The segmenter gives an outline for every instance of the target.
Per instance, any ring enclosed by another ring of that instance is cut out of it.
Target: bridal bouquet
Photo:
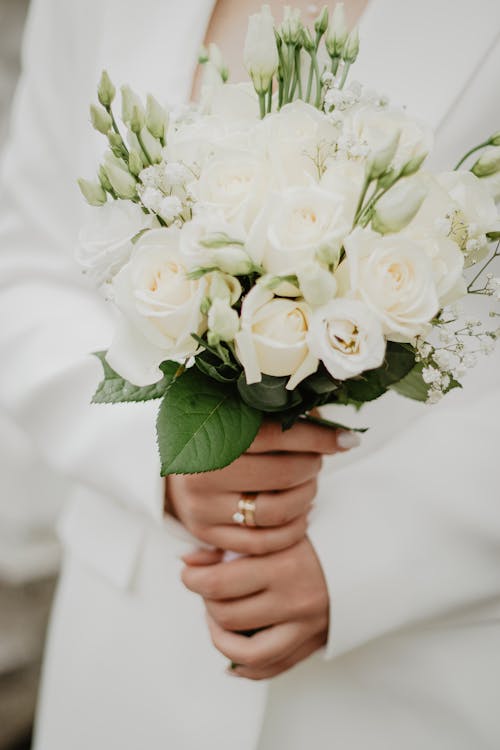
[[[95,403],[160,399],[157,432],[163,474],[204,472],[228,465],[251,445],[264,416],[277,418],[286,429],[300,418],[330,424],[309,414],[316,407],[333,403],[358,407],[391,389],[413,399],[434,402],[453,388],[479,351],[489,352],[500,330],[487,330],[476,320],[461,322],[454,305],[468,293],[499,298],[500,280],[492,275],[490,263],[499,256],[500,219],[490,189],[500,169],[500,132],[470,151],[454,171],[433,175],[424,168],[433,135],[424,124],[357,83],[346,84],[359,50],[358,31],[348,32],[340,3],[330,17],[325,7],[311,30],[301,23],[300,12],[286,7],[283,22],[277,27],[267,6],[250,18],[243,58],[252,83],[231,86],[221,52],[213,45],[201,56],[207,72],[200,103],[170,114],[149,94],[146,104],[126,85],[121,90],[121,124],[113,111],[116,89],[104,71],[98,89],[99,104],[91,107],[92,123],[109,141],[96,182],[79,181],[84,196],[95,209],[95,222],[81,231],[79,260],[119,313],[109,351],[100,353],[105,376],[93,399]],[[465,159],[482,150],[470,170],[460,169]],[[467,279],[466,268],[479,269]]]

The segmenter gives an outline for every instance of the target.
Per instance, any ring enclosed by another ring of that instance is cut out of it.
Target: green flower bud
[[[400,232],[411,222],[419,210],[427,194],[427,190],[421,175],[401,180],[379,199],[375,207],[372,219],[372,228],[381,234]]]
[[[329,55],[332,58],[341,56],[348,37],[348,32],[343,3],[337,3],[333,12],[330,24],[328,28],[325,40],[325,44]]]
[[[132,132],[137,134],[144,128],[145,124],[145,115],[144,111],[142,107],[135,104],[132,108],[130,120],[128,124]]]
[[[329,15],[328,6],[324,5],[322,10],[315,22],[314,27],[317,34],[322,36],[326,31],[328,27],[329,19]]]
[[[500,146],[487,148],[475,163],[471,169],[471,172],[478,178],[488,177],[495,174],[500,171]]]
[[[215,298],[212,303],[208,315],[208,341],[211,346],[215,346],[222,341],[232,341],[239,329],[239,318],[237,313],[225,299]]]
[[[221,51],[219,47],[214,43],[210,43],[209,48],[209,59],[212,64],[216,69],[224,83],[228,81],[229,75],[229,71],[225,62]]]
[[[115,98],[116,90],[109,77],[107,71],[103,70],[98,87],[98,99],[101,104],[105,107],[109,107]]]
[[[491,136],[489,140],[490,144],[493,146],[500,146],[500,131],[498,131],[498,132]]]
[[[207,63],[209,60],[209,56],[207,48],[203,45],[201,45],[198,56],[198,63],[202,65]]]
[[[99,132],[107,136],[108,131],[112,128],[112,120],[110,116],[106,110],[96,105],[92,104],[90,107],[90,114],[92,126]]]
[[[79,178],[78,183],[79,187],[84,197],[89,204],[93,206],[101,206],[106,202],[107,198],[106,193],[100,183],[98,183]]]
[[[168,113],[157,101],[150,93],[147,97],[146,118],[146,125],[151,134],[156,138],[164,140],[167,127],[168,127]]]
[[[418,171],[427,157],[429,153],[425,152],[420,154],[405,164],[400,174],[403,177],[407,177],[412,175]]]
[[[359,51],[359,31],[356,26],[349,35],[345,44],[344,50],[342,56],[345,62],[350,64],[354,63],[357,58]]]
[[[368,173],[369,179],[375,179],[379,178],[388,170],[397,150],[401,133],[401,131],[397,129],[388,139],[384,146],[377,151],[370,155],[368,166]]]
[[[104,171],[114,191],[120,198],[127,199],[135,198],[137,194],[136,189],[136,180],[129,172],[127,166],[124,161],[115,157],[110,153],[105,154]]]
[[[146,152],[149,159],[152,163],[160,163],[162,159],[162,147],[160,141],[154,137],[145,126],[140,132],[140,140]]]
[[[315,44],[310,31],[307,27],[303,27],[301,35],[301,44],[304,49],[309,53],[315,50]]]
[[[128,85],[121,86],[122,108],[122,121],[129,126],[134,114],[134,107],[139,111],[135,113],[138,118],[143,120],[143,125],[145,120],[145,115],[140,98]]]
[[[126,157],[127,152],[125,147],[121,136],[113,131],[109,131],[108,134],[108,139],[112,153],[118,158]]]
[[[106,174],[104,167],[101,165],[99,169],[98,174],[99,180],[102,187],[106,192],[112,192],[113,188]]]
[[[142,159],[140,155],[136,150],[132,149],[129,153],[129,160],[128,162],[129,166],[129,170],[133,175],[137,177],[143,169],[144,165]]]

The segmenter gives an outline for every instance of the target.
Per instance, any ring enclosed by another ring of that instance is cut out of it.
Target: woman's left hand
[[[273,677],[289,669],[323,646],[327,640],[329,617],[329,598],[325,580],[320,564],[309,539],[306,537],[290,548],[267,555],[241,558],[229,562],[222,562],[222,552],[201,551],[184,557],[186,565],[182,573],[182,579],[187,588],[204,597],[208,622],[213,642],[217,649],[238,666],[231,670],[232,674],[256,680]],[[238,631],[260,630],[249,638]]]

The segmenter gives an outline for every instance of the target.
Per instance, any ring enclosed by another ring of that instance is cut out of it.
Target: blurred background
[[[30,738],[38,684],[42,646],[57,572],[59,552],[54,531],[54,523],[60,499],[64,492],[60,482],[40,460],[26,438],[5,414],[0,411],[0,750],[27,750],[30,746]],[[20,54],[23,28],[28,7],[28,0],[0,0],[0,158],[8,133],[10,109],[20,68]],[[36,477],[37,496],[33,497],[24,481],[28,475]]]

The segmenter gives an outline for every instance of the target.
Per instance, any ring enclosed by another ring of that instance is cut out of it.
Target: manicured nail
[[[361,444],[361,439],[358,433],[350,431],[340,431],[337,436],[337,446],[343,450],[348,450],[357,447]]]

